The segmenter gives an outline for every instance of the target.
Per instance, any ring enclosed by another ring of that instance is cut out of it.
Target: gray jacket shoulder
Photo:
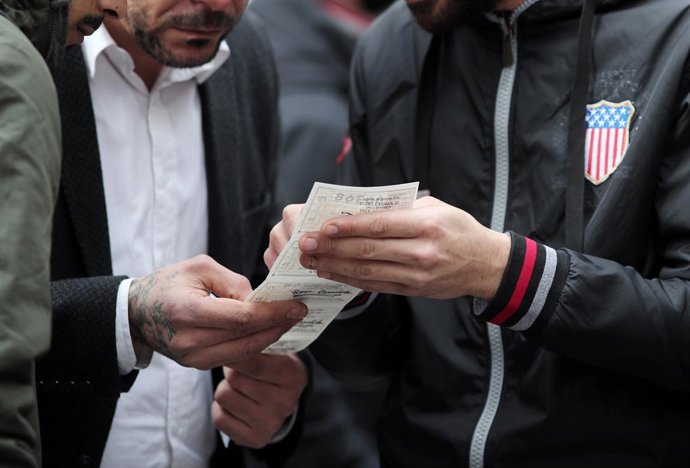
[[[419,26],[403,1],[395,3],[382,15],[374,23],[363,35],[359,42],[354,55],[352,69],[352,83],[362,91],[366,86],[366,95],[371,101],[367,104],[371,108],[377,108],[394,96],[401,92],[415,87],[417,83],[423,61],[432,36]]]

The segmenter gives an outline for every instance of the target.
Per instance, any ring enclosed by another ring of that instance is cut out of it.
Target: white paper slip
[[[250,294],[246,301],[299,300],[308,306],[308,314],[302,321],[287,332],[275,343],[268,347],[264,352],[281,354],[301,351],[314,341],[350,300],[359,293],[360,289],[345,284],[317,277],[315,271],[306,269],[299,264],[300,251],[298,245],[300,237],[305,233],[319,230],[325,221],[338,216],[411,207],[417,195],[418,182],[396,185],[373,187],[349,187],[316,182],[313,187],[298,221],[295,231],[285,247],[276,260],[265,281]]]

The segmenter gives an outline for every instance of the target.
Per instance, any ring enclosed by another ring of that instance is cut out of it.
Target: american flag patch
[[[603,100],[595,104],[588,105],[586,119],[587,124],[585,150],[585,177],[595,185],[601,184],[617,169],[624,157],[629,144],[630,126],[635,109],[631,101],[624,101],[620,103],[614,103]]]

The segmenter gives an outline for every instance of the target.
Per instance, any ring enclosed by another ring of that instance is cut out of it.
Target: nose
[[[127,0],[99,0],[99,6],[104,15],[104,16],[116,19],[122,18],[126,17],[127,9]]]

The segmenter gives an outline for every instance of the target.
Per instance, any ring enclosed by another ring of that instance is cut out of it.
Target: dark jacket
[[[266,24],[270,39],[276,55],[280,87],[279,107],[283,126],[276,186],[276,214],[279,219],[283,206],[292,203],[305,202],[314,181],[334,183],[336,168],[335,160],[343,147],[343,139],[348,133],[348,72],[357,37],[355,33],[348,29],[326,13],[319,0],[253,0],[250,9],[259,15]]]
[[[49,261],[52,212],[55,205],[60,171],[61,138],[57,95],[48,67],[37,50],[45,45],[46,30],[52,18],[60,17],[67,2],[60,1],[62,8],[50,8],[57,3],[46,0],[25,1],[3,0],[0,4],[0,465],[9,468],[40,466],[40,446],[34,375],[34,360],[48,349],[50,337]],[[57,41],[58,32],[65,30],[61,25],[54,29],[55,47],[63,49],[63,41]]]
[[[690,109],[689,102],[690,5],[680,0],[630,1],[598,1],[588,104],[631,102],[635,110],[629,124],[629,145],[620,164],[601,183],[586,182],[584,201],[585,225],[584,252],[563,248],[568,116],[581,0],[528,0],[511,19],[513,63],[504,68],[503,35],[498,24],[488,20],[455,29],[442,38],[432,127],[430,185],[432,195],[469,212],[483,224],[502,231],[507,229],[536,240],[538,249],[554,248],[557,260],[541,301],[529,287],[523,304],[539,315],[525,331],[486,323],[474,316],[483,310],[468,297],[444,301],[384,296],[364,315],[332,325],[313,348],[325,366],[350,383],[365,385],[387,378],[393,381],[378,428],[384,465],[394,467],[522,466],[527,467],[685,466],[690,458],[690,239]],[[430,39],[400,2],[372,28],[355,55],[351,118],[356,157],[346,160],[343,181],[373,186],[415,180],[414,145],[417,91],[429,85],[418,81]],[[505,285],[513,281],[507,274],[490,311],[505,299]],[[519,261],[514,250],[508,267]]]
[[[133,384],[136,372],[121,377],[118,371],[115,340],[115,309],[117,289],[122,277],[113,277],[103,185],[95,124],[85,67],[80,48],[68,50],[64,70],[57,79],[63,121],[64,159],[58,204],[55,212],[52,261],[53,341],[50,353],[38,363],[39,409],[46,467],[99,466],[119,395]],[[209,255],[229,269],[251,277],[264,248],[264,236],[256,235],[268,230],[267,220],[273,182],[278,123],[276,110],[277,90],[275,71],[265,35],[255,26],[255,18],[247,14],[227,39],[233,56],[200,87],[209,206]],[[242,466],[241,461],[235,461],[232,467]]]
[[[69,0],[3,0],[0,4],[0,11],[16,25],[31,41],[35,48],[39,51],[50,68],[55,71],[60,64],[62,59],[67,31],[68,12]]]

